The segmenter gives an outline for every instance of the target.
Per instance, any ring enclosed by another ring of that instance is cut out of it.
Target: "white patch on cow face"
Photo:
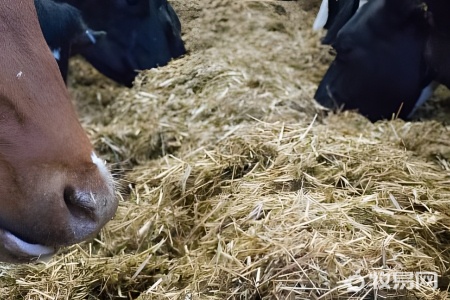
[[[358,9],[360,9],[363,5],[367,4],[368,0],[360,0]]]
[[[54,57],[57,61],[59,61],[61,57],[61,49],[59,48],[55,49],[52,49],[52,53]]]
[[[103,178],[106,182],[111,193],[113,193],[113,180],[111,174],[107,168],[104,162],[104,161],[97,157],[97,155],[93,152],[92,151],[91,158],[93,163],[97,166],[99,171]]]
[[[325,25],[328,19],[329,11],[328,0],[323,0],[320,7],[318,14],[314,22],[313,26],[313,30],[317,30],[322,29]],[[370,0],[360,0],[359,3],[358,10]]]
[[[328,0],[323,0],[321,4],[320,9],[316,18],[313,25],[313,30],[318,30],[324,27],[328,19],[329,10],[328,5]]]

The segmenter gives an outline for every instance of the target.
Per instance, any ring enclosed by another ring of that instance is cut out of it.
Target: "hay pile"
[[[312,95],[329,58],[319,45],[319,35],[309,30],[314,14],[301,2],[196,0],[173,2],[185,25],[185,39],[191,53],[165,67],[142,72],[131,90],[112,85],[79,61],[71,63],[80,70],[72,77],[73,92],[85,127],[99,152],[113,164],[121,190],[118,214],[94,241],[65,249],[47,265],[2,266],[1,299],[333,299],[353,296],[358,299],[397,295],[413,299],[447,299],[449,264],[450,218],[449,133],[443,125],[433,121],[410,123],[392,121],[373,124],[353,113],[325,117],[312,100]],[[439,273],[441,290],[433,290],[423,284],[411,290],[373,291],[370,276],[376,272],[396,272],[430,271]],[[348,287],[361,284],[354,276],[363,276],[365,288],[358,292]]]

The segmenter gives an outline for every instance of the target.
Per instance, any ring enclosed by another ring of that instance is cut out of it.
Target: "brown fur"
[[[34,5],[32,0],[5,0],[0,7],[0,54],[0,117],[0,229],[9,231],[27,242],[57,247],[76,243],[92,236],[112,217],[117,207],[117,202],[113,195],[111,179],[101,175],[91,158],[92,146],[79,122],[56,63],[41,33]],[[3,237],[0,237],[0,260],[6,256],[8,261],[13,254],[1,247]],[[91,193],[95,196],[96,203],[85,203]],[[73,191],[86,197],[69,197],[68,191]]]

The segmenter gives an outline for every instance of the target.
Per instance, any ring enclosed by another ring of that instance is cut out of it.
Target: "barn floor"
[[[450,112],[450,93],[441,87],[432,101],[419,111],[414,122],[395,120],[372,124],[356,113],[328,114],[321,110],[312,99],[315,89],[331,58],[327,48],[320,46],[321,33],[311,32],[311,26],[320,1],[308,0],[286,1],[268,0],[173,0],[172,4],[181,17],[188,54],[164,67],[142,72],[131,89],[121,87],[104,78],[79,58],[71,62],[70,88],[82,122],[100,155],[108,161],[115,174],[121,199],[117,215],[94,241],[66,248],[48,264],[1,265],[0,299],[366,299],[449,299],[450,247],[450,134],[446,125]],[[397,285],[395,274],[416,276],[418,271],[438,274],[438,290],[421,281],[408,289]],[[386,285],[374,290],[377,274],[384,277]]]

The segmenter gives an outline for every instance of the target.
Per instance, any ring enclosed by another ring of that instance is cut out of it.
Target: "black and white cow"
[[[172,59],[184,55],[186,51],[181,35],[181,24],[177,15],[171,5],[165,0],[58,0],[56,1],[69,3],[80,10],[84,19],[90,28],[107,33],[106,37],[88,47],[80,47],[73,50],[81,55],[103,74],[118,82],[130,87],[138,71],[165,65]]]
[[[57,61],[63,78],[66,79],[69,56],[75,54],[81,54],[97,69],[106,76],[126,86],[131,86],[138,71],[165,65],[173,58],[177,58],[185,54],[186,50],[181,35],[181,23],[171,5],[165,0],[35,0],[36,9],[43,34]]]
[[[313,25],[313,29],[316,30],[323,28],[327,29],[327,34],[322,40],[322,44],[332,44],[336,37],[339,31],[353,16],[368,0],[323,0],[319,12]]]
[[[66,3],[57,3],[52,0],[35,0],[34,2],[38,16],[39,23],[45,39],[53,54],[58,64],[62,77],[66,79],[68,68],[68,62],[71,52],[71,47],[87,47],[92,44],[95,44],[100,37],[104,36],[105,32],[97,32],[90,29],[85,23],[78,9]]]
[[[436,76],[436,72],[427,62],[425,55],[430,29],[431,28],[420,0],[370,0],[364,5],[358,6],[358,12],[352,6],[354,15],[349,18],[347,13],[338,15],[346,21],[339,20],[338,16],[331,24],[322,23],[330,28],[335,26],[336,34],[330,35],[327,41],[335,48],[337,55],[321,82],[315,95],[315,99],[321,104],[329,108],[343,107],[345,109],[355,109],[373,121],[385,118],[390,118],[394,115],[405,119],[433,92],[429,85]],[[348,0],[348,3],[355,4],[354,0]],[[321,24],[316,21],[317,28]]]

